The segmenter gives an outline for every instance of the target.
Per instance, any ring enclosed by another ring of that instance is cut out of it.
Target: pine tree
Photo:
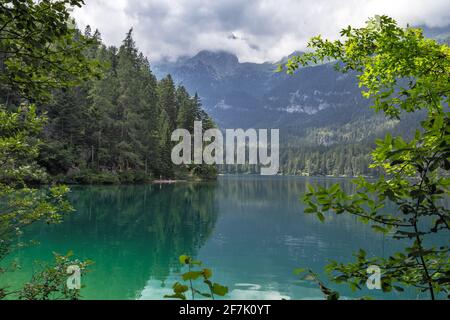
[[[158,87],[159,105],[160,109],[165,111],[168,117],[169,126],[172,131],[176,126],[178,109],[175,92],[175,86],[171,76],[167,75],[166,77],[159,82]]]

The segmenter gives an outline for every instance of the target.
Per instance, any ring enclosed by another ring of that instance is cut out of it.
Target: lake
[[[2,277],[9,285],[26,282],[37,267],[34,261],[51,261],[53,252],[64,253],[72,250],[77,258],[95,260],[90,273],[81,280],[86,286],[81,293],[85,299],[160,299],[171,291],[171,286],[185,270],[180,268],[178,257],[183,254],[192,255],[214,271],[213,280],[229,287],[228,299],[323,299],[322,294],[315,284],[299,280],[292,270],[307,266],[320,274],[329,259],[345,262],[352,260],[352,253],[363,247],[369,255],[387,256],[404,245],[400,242],[372,232],[369,226],[360,223],[352,216],[329,216],[323,224],[316,217],[303,213],[304,206],[299,199],[308,183],[317,183],[328,186],[337,182],[347,189],[352,188],[349,179],[291,177],[221,176],[217,182],[124,186],[72,186],[71,201],[77,211],[66,217],[60,225],[36,225],[27,230],[22,240],[36,239],[40,244],[18,250],[6,260],[18,262],[23,268]],[[385,294],[377,290],[353,292],[346,286],[334,286],[346,299],[368,295],[378,299],[425,298],[411,291]]]

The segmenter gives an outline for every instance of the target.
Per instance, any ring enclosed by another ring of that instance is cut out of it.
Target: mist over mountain
[[[192,57],[183,57],[174,62],[160,61],[153,66],[154,72],[159,79],[170,73],[176,82],[184,85],[191,94],[198,93],[205,108],[221,128],[277,128],[296,135],[304,134],[305,129],[327,126],[339,126],[356,121],[364,121],[375,116],[373,111],[368,108],[371,102],[363,98],[354,73],[343,74],[335,71],[332,64],[323,64],[300,69],[294,76],[275,72],[277,65],[286,61],[289,57],[302,53],[297,51],[276,62],[256,63],[241,63],[234,54],[223,51],[212,52],[204,50]],[[448,41],[450,37],[450,27],[438,28],[423,27],[425,35],[441,41]]]
[[[154,66],[156,76],[160,78],[170,73],[176,82],[182,84],[192,93],[198,92],[205,108],[221,128],[233,128],[237,127],[248,128],[275,128],[282,127],[288,129],[313,126],[340,121],[348,121],[355,117],[365,113],[360,106],[367,106],[367,101],[362,100],[354,75],[350,74],[343,75],[335,71],[332,65],[328,64],[305,68],[293,76],[275,72],[277,63],[240,63],[235,55],[225,52],[202,51],[193,57],[180,59],[175,62],[161,62]],[[345,118],[335,119],[344,109],[347,110]]]
[[[282,173],[294,174],[354,175],[374,173],[366,169],[371,160],[370,153],[376,138],[384,136],[386,132],[408,136],[412,135],[423,115],[419,113],[402,115],[402,121],[390,120],[370,109],[371,102],[362,97],[355,72],[343,74],[336,71],[333,63],[321,64],[300,69],[292,76],[282,72],[275,72],[278,64],[286,62],[288,58],[302,53],[297,51],[276,62],[254,63],[241,63],[235,54],[224,51],[208,51],[204,50],[191,57],[182,57],[175,61],[161,61],[153,65],[153,71],[158,79],[170,74],[175,82],[186,87],[190,94],[199,93],[204,108],[221,128],[280,128]],[[450,28],[424,28],[425,35],[444,42],[449,40]],[[339,161],[343,165],[335,165]]]

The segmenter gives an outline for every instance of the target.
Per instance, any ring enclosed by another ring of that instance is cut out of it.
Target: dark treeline
[[[372,153],[376,146],[375,140],[383,138],[387,134],[410,138],[414,137],[415,132],[424,118],[424,112],[418,112],[413,114],[402,114],[402,121],[387,119],[381,116],[375,116],[368,118],[363,117],[352,122],[300,129],[296,128],[294,130],[284,129],[280,131],[280,173],[285,175],[351,177],[358,176],[380,176],[380,170],[372,167]],[[260,170],[258,165],[237,165],[239,166],[229,165],[219,166],[219,172],[237,174],[258,174]]]
[[[370,144],[356,143],[354,144],[342,144],[330,146],[293,145],[287,144],[281,146],[280,153],[280,169],[279,173],[283,175],[316,176],[350,177],[362,175],[365,176],[374,176],[378,175],[378,171],[368,167],[372,161],[371,155],[372,147]],[[218,167],[220,173],[227,174],[260,174],[260,166],[249,164],[245,165],[222,165]]]
[[[381,116],[376,116],[368,118],[363,118],[341,125],[333,125],[307,129],[300,135],[293,135],[287,132],[285,140],[281,142],[280,155],[281,173],[291,175],[326,176],[377,176],[381,173],[379,169],[372,167],[372,153],[376,146],[375,140],[383,138],[387,134],[409,138],[414,136],[425,116],[424,112],[418,112],[413,114],[402,114],[402,121],[387,119]]]
[[[293,146],[289,146],[281,155],[282,170],[283,174],[292,175],[325,176],[357,176],[361,175],[370,176],[377,175],[378,171],[368,168],[372,160],[370,154],[372,150],[370,145],[359,143],[361,144],[335,145],[330,147],[324,146],[301,146],[297,147]]]
[[[137,49],[130,29],[120,48],[104,46],[99,31],[92,32],[88,26],[83,35],[92,41],[84,53],[90,59],[99,61],[102,66],[100,79],[89,80],[75,87],[54,90],[49,103],[39,105],[39,111],[47,113],[48,121],[42,137],[43,142],[37,162],[50,173],[54,180],[67,183],[97,183],[142,182],[150,179],[169,178],[211,178],[216,176],[215,168],[210,166],[173,166],[171,159],[171,150],[174,143],[170,141],[171,132],[177,128],[183,128],[193,131],[194,120],[202,120],[205,131],[215,125],[203,110],[198,95],[190,96],[183,86],[175,86],[169,74],[159,82],[152,73],[148,59]],[[2,93],[2,100],[12,108],[15,103],[11,93]]]

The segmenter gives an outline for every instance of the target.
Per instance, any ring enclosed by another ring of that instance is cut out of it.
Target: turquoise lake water
[[[323,224],[314,216],[303,213],[304,206],[299,199],[308,182],[329,185],[338,182],[346,188],[351,188],[349,179],[327,179],[292,177],[222,176],[217,182],[199,183],[182,183],[170,185],[108,186],[72,186],[71,201],[77,211],[69,216],[59,225],[35,225],[25,233],[22,240],[35,239],[39,241],[37,245],[18,250],[8,257],[8,262],[15,261],[21,265],[21,269],[3,276],[2,281],[12,286],[27,281],[37,267],[34,261],[51,261],[53,252],[63,253],[72,250],[78,258],[95,260],[92,270],[82,281],[86,286],[81,293],[85,299],[162,299],[164,295],[170,293],[172,285],[184,270],[179,267],[178,256],[182,254],[192,255],[214,271],[213,280],[229,287],[228,299],[323,299],[320,290],[312,283],[301,281],[292,273],[295,268],[306,267],[320,273],[329,259],[345,262],[352,260],[352,253],[363,247],[370,255],[386,256],[405,245],[400,242],[372,232],[369,226],[362,224],[350,216],[329,216]],[[378,299],[427,298],[412,291],[385,294],[376,290],[353,292],[345,286],[333,286],[346,298],[355,298],[368,295]]]

